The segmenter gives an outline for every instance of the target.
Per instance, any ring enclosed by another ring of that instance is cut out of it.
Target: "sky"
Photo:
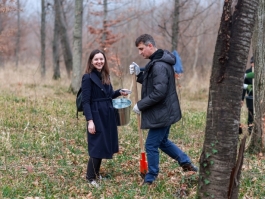
[[[23,8],[25,9],[24,12],[25,14],[29,15],[36,11],[37,9],[40,13],[41,7],[41,0],[20,0],[21,4],[26,6]]]
[[[25,14],[26,14],[30,15],[31,13],[36,11],[37,9],[40,13],[41,7],[41,0],[20,0],[20,1],[23,6],[24,3],[25,7]],[[203,4],[207,5],[208,0],[200,0],[200,2],[203,6]],[[161,2],[167,2],[168,4],[168,0],[154,0],[156,3]],[[83,0],[85,1],[87,0]],[[174,0],[170,0],[172,1]]]

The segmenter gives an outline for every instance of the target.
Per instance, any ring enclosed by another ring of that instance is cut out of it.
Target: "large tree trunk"
[[[58,4],[54,3],[54,9],[55,14],[54,19],[54,29],[53,42],[52,46],[53,44],[53,79],[57,80],[58,79],[61,77],[60,72],[60,64],[59,47],[59,27],[58,20],[56,12],[58,9],[55,8],[56,5]],[[54,2],[57,1],[55,0],[54,0]]]
[[[224,4],[222,17],[213,59],[212,72],[210,82],[205,139],[202,153],[200,159],[200,169],[198,189],[198,198],[204,199],[209,198],[215,198],[219,199],[224,198],[238,198],[238,192],[239,186],[235,183],[239,180],[241,167],[236,171],[237,148],[238,138],[238,131],[240,119],[241,99],[245,67],[247,60],[255,18],[256,9],[258,4],[258,0],[239,0],[232,21],[231,12],[231,4],[232,0],[225,0]],[[232,177],[230,186],[230,175],[235,177]]]
[[[75,17],[74,36],[74,41],[73,48],[74,46],[73,55],[73,71],[72,80],[70,88],[73,93],[77,93],[80,87],[81,78],[82,62],[82,25],[83,5],[83,0],[75,0]]]
[[[172,39],[171,41],[172,45],[172,49],[171,49],[172,51],[177,50],[178,39],[179,25],[179,0],[175,0],[174,5],[173,19],[172,28]]]
[[[41,76],[44,77],[46,72],[45,59],[45,41],[46,33],[45,35],[46,23],[45,19],[46,17],[45,4],[45,0],[41,0]]]
[[[18,68],[19,58],[20,42],[21,31],[20,26],[20,4],[19,0],[17,0],[17,31],[16,46],[15,52],[16,60],[16,68]]]
[[[72,65],[73,63],[72,58],[72,54],[69,42],[66,25],[63,15],[63,9],[61,4],[61,0],[54,0],[56,12],[56,17],[58,20],[59,28],[60,38],[63,54],[65,64],[68,77],[69,78],[71,77]]]
[[[250,151],[255,152],[259,152],[265,149],[265,131],[264,127],[265,111],[265,69],[264,71],[265,63],[265,37],[264,33],[265,25],[265,0],[260,0],[258,11],[256,24],[253,38],[254,56],[255,63],[254,70],[255,75],[254,82],[254,111],[255,109],[254,116],[254,131],[252,135],[252,138],[250,146]]]

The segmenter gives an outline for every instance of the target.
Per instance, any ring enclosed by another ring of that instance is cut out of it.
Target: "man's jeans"
[[[159,152],[158,148],[159,148],[168,155],[172,158],[176,160],[181,165],[188,163],[192,163],[189,157],[180,149],[173,143],[169,140],[168,139],[169,132],[171,126],[167,126],[167,127],[158,128],[154,128],[149,130],[145,146],[147,155],[148,165],[148,172],[145,177],[145,182],[153,182],[157,176],[159,172]]]

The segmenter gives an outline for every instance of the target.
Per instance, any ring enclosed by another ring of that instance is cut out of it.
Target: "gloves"
[[[135,75],[138,75],[140,72],[140,68],[135,62],[131,62],[133,63],[129,66],[130,73],[131,75],[135,73]]]
[[[254,78],[254,72],[250,72],[245,74],[245,78]]]
[[[248,91],[251,92],[253,87],[251,86],[253,85],[248,85],[247,88]]]
[[[137,104],[138,103],[136,103],[133,108],[133,110],[135,113],[140,114],[141,112],[138,107]]]
[[[245,89],[250,92],[252,90],[253,86],[251,85],[245,84],[243,85],[244,89]]]

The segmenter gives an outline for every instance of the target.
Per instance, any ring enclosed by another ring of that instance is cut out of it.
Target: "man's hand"
[[[247,90],[248,92],[252,91],[253,87],[252,85],[247,84],[243,84],[243,88]]]
[[[253,87],[252,85],[248,85],[247,87],[247,91],[251,92]]]
[[[140,72],[140,68],[135,62],[131,62],[133,63],[129,66],[130,73],[131,75],[135,73],[135,75],[138,75]]]
[[[136,103],[133,108],[133,110],[135,113],[140,114],[141,112],[138,107],[137,104],[138,103]]]

